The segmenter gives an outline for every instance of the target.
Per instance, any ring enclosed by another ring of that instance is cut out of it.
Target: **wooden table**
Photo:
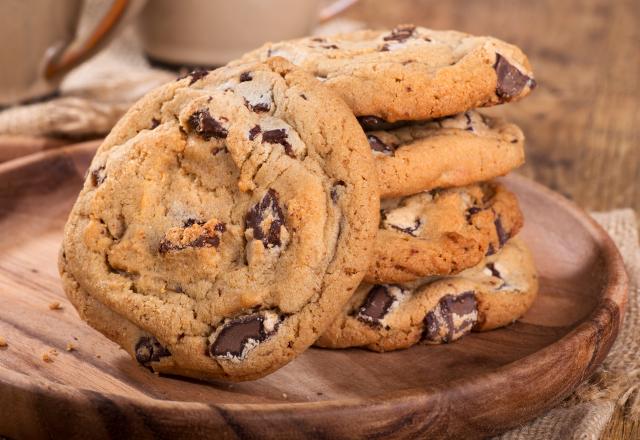
[[[527,162],[520,172],[564,194],[589,210],[606,210],[627,207],[640,211],[640,25],[640,0],[444,0],[363,0],[344,15],[349,18],[364,21],[370,27],[390,27],[400,23],[413,23],[437,29],[455,29],[481,35],[492,35],[520,46],[531,60],[539,87],[530,97],[519,103],[492,109],[492,113],[503,115],[521,126],[527,138]],[[640,425],[624,419],[622,408],[618,408],[605,434],[606,439],[640,439]]]

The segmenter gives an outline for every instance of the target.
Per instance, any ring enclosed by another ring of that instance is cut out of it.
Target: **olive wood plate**
[[[63,226],[97,144],[93,142],[34,154],[0,164],[0,334],[9,345],[0,349],[0,434],[14,438],[204,438],[362,437],[427,438],[485,436],[495,434],[533,418],[560,402],[602,362],[617,334],[626,303],[627,278],[621,257],[608,235],[580,209],[556,193],[521,177],[511,176],[503,180],[518,196],[527,221],[522,236],[532,249],[541,277],[541,293],[528,314],[505,329],[469,335],[456,343],[436,346],[416,346],[406,350],[380,354],[358,349],[336,350],[311,349],[282,369],[261,380],[243,383],[205,382],[157,376],[133,362],[123,350],[81,321],[62,291],[56,264]],[[41,356],[53,348],[58,352],[46,363]],[[49,310],[53,301],[61,302],[62,310]],[[71,352],[64,349],[69,342],[77,348]]]

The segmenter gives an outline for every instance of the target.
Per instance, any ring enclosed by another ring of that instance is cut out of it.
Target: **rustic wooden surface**
[[[520,172],[564,194],[588,210],[608,210],[630,206],[640,213],[640,25],[640,0],[447,0],[363,0],[344,16],[365,22],[371,27],[386,27],[405,22],[441,29],[456,29],[477,34],[493,35],[519,45],[528,55],[533,65],[539,87],[531,96],[522,102],[497,109],[495,113],[508,117],[522,127],[527,138],[527,162]],[[626,421],[624,408],[618,407],[603,439],[640,439],[640,422]]]
[[[264,379],[240,384],[210,383],[155,376],[132,361],[125,352],[82,322],[62,292],[55,262],[61,238],[61,231],[95,147],[94,143],[31,155],[0,166],[0,297],[0,334],[8,345],[0,350],[0,415],[0,432],[13,438],[41,438],[54,434],[62,438],[102,438],[172,436],[178,433],[194,439],[203,433],[252,438],[257,435],[318,435],[322,437],[387,435],[393,437],[474,437],[492,434],[529,419],[558,403],[598,366],[615,338],[626,296],[626,276],[621,258],[607,234],[581,211],[544,188],[516,176],[505,181],[518,194],[527,222],[522,237],[531,246],[541,277],[541,294],[523,320],[504,329],[470,335],[454,344],[416,347],[383,355],[362,350],[310,350],[289,365]],[[61,308],[49,308],[57,301]]]
[[[344,15],[349,18],[364,21],[371,27],[389,27],[398,23],[409,22],[439,29],[456,29],[476,34],[493,35],[518,45],[527,53],[533,65],[539,87],[530,97],[519,103],[505,106],[495,110],[521,126],[527,138],[527,164],[521,169],[522,173],[570,197],[588,210],[606,210],[630,206],[640,211],[640,25],[640,2],[636,0],[437,0],[363,0]]]

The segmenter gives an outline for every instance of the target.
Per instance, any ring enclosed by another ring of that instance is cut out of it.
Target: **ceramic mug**
[[[109,9],[93,31],[82,41],[74,41],[79,22],[83,0],[0,0],[0,86],[0,107],[36,99],[54,93],[67,72],[98,52],[116,32],[118,25],[143,7],[143,0],[113,0]]]
[[[138,18],[138,29],[146,53],[151,60],[160,64],[176,66],[221,66],[268,41],[276,41],[305,36],[309,34],[318,22],[326,20],[339,13],[356,2],[356,0],[340,0],[332,2],[321,10],[321,0],[153,0],[148,3]]]

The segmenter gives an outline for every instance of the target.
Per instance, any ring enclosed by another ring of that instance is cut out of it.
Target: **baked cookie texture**
[[[538,291],[538,278],[530,251],[520,239],[514,238],[508,242],[500,252],[486,258],[478,265],[455,276],[426,278],[411,283],[374,285],[362,283],[341,314],[318,340],[315,345],[330,348],[362,347],[375,351],[381,352],[407,348],[417,343],[435,344],[452,342],[473,331],[486,331],[507,325],[518,319],[528,310],[535,299]]]
[[[518,127],[501,119],[487,117],[476,111],[472,110],[452,116],[424,121],[395,124],[396,128],[380,129],[367,132],[367,137],[374,155],[382,198],[405,196],[437,188],[457,187],[488,180],[506,174],[524,163],[524,135]],[[371,123],[363,122],[364,127],[371,126]]]
[[[154,371],[203,378],[246,380],[261,377],[285,365],[315,341],[357,288],[369,264],[379,220],[379,200],[374,163],[366,137],[347,105],[310,75],[277,57],[264,63],[250,63],[209,71],[199,71],[158,89],[139,101],[118,123],[96,153],[81,192],[66,225],[59,266],[67,294],[83,318],[127,350],[133,358]]]
[[[400,198],[382,200],[380,226],[376,239],[373,259],[364,280],[369,283],[404,283],[428,276],[454,274],[478,264],[485,255],[491,255],[498,251],[511,237],[516,235],[523,225],[523,218],[516,197],[501,184],[496,182],[485,182],[464,187],[430,191]]]
[[[519,48],[492,37],[475,36],[455,31],[438,31],[412,25],[402,25],[390,30],[375,31],[365,30],[325,37],[311,37],[275,43],[269,43],[245,55],[242,60],[264,60],[274,56],[281,56],[310,72],[339,94],[358,116],[373,116],[391,122],[402,120],[422,120],[457,114],[470,109],[519,100],[528,94],[536,85],[528,59]]]

